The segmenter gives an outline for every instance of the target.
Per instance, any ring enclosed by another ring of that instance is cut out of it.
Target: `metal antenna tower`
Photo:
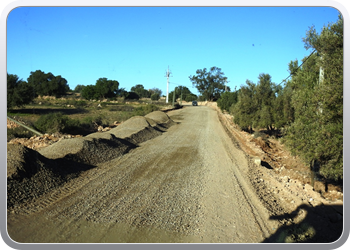
[[[169,65],[168,68],[168,69],[166,73],[165,77],[167,77],[167,92],[166,99],[166,103],[168,103],[169,88],[169,77],[171,77],[170,73],[171,75],[171,73],[169,69]]]

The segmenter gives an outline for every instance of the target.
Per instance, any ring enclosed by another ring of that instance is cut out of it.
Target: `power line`
[[[311,55],[315,53],[316,51],[316,49],[314,49],[314,50],[303,62],[299,67],[298,65],[298,68],[293,71],[288,77],[283,80],[282,81],[282,82],[277,85],[277,86],[282,84],[284,82],[291,76],[295,73],[296,73],[297,70],[311,57]]]
[[[176,86],[181,86],[189,88],[195,88],[195,87],[181,84],[172,82],[168,82],[171,84],[178,85]]]

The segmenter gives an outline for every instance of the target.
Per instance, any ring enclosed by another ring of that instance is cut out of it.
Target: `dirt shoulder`
[[[234,143],[242,149],[250,157],[250,165],[248,178],[254,187],[256,193],[269,211],[273,220],[278,220],[281,225],[274,235],[264,241],[267,242],[332,242],[337,240],[341,236],[343,227],[343,195],[341,186],[329,184],[326,191],[324,183],[315,179],[315,187],[311,187],[311,181],[309,168],[297,157],[291,155],[279,141],[273,138],[262,139],[240,130],[233,122],[232,116],[228,114],[224,114],[217,108],[216,103],[210,103],[209,106],[218,111],[218,116],[226,131]]]

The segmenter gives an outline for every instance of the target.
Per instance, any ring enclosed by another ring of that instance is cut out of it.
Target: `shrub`
[[[82,122],[84,126],[90,126],[92,128],[96,126],[104,126],[108,125],[108,123],[107,118],[102,114],[98,114],[100,115],[92,116],[88,116],[83,119]]]
[[[138,107],[134,109],[133,114],[133,115],[138,116],[143,116],[154,111],[160,110],[159,109],[156,105],[150,104],[149,105]]]
[[[159,93],[155,93],[151,95],[151,100],[153,101],[157,101],[161,98],[160,97]]]
[[[38,130],[43,133],[58,133],[56,132],[62,133],[69,132],[69,130],[74,129],[79,126],[79,122],[80,121],[71,119],[67,116],[62,114],[63,113],[57,112],[59,113],[52,113],[44,115],[43,115],[34,123],[34,127]]]

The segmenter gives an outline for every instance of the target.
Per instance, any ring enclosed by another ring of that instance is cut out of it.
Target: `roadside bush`
[[[129,105],[116,105],[114,106],[109,108],[109,111],[117,111],[132,112],[134,109],[134,107]]]
[[[81,107],[79,108],[87,106],[87,102],[85,100],[81,100],[69,99],[71,100],[67,100],[67,104],[72,105],[76,107]]]
[[[39,131],[43,133],[65,133],[69,132],[69,130],[75,129],[80,125],[78,120],[75,120],[71,119],[67,116],[62,114],[63,113],[57,112],[59,113],[52,113],[44,115],[43,115],[34,123],[34,127]]]
[[[151,100],[153,101],[157,101],[161,98],[160,97],[159,93],[155,93],[151,95]]]
[[[138,116],[142,116],[147,115],[147,114],[152,112],[155,111],[159,110],[159,109],[156,105],[150,104],[149,105],[138,107],[134,109],[133,114],[133,115]]]
[[[106,117],[102,114],[98,114],[100,115],[92,116],[88,116],[83,119],[81,123],[82,123],[83,126],[93,128],[97,126],[106,126],[108,125],[108,121]]]

